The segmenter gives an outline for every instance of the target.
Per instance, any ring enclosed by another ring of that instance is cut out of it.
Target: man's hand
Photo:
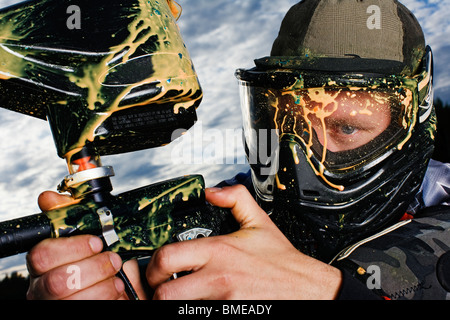
[[[302,254],[296,250],[278,229],[243,186],[235,186],[222,189],[206,189],[206,199],[213,205],[230,208],[242,229],[230,235],[200,239],[168,245],[161,248],[154,255],[147,269],[147,278],[150,284],[155,290],[155,299],[332,299],[336,297],[341,283],[341,274],[339,270]],[[116,253],[102,252],[102,242],[95,236],[80,236],[71,238],[51,239],[44,241],[31,250],[27,257],[27,263],[31,278],[28,299],[126,299],[123,282],[115,276],[123,263]],[[44,211],[73,203],[71,199],[52,193],[44,193],[39,200],[40,206]],[[145,298],[139,279],[137,263],[126,263],[124,269],[141,298]],[[67,287],[67,280],[72,275],[67,268],[76,265],[81,277],[80,289]],[[172,275],[184,271],[191,271],[188,275],[169,281]]]
[[[111,299],[126,299],[124,282],[115,276],[122,267],[122,260],[118,254],[110,252],[103,252],[103,243],[98,237],[86,235],[69,238],[49,239],[42,242],[32,249],[27,256],[27,265],[30,275],[30,285],[27,295],[27,299],[76,299],[87,300],[100,299],[104,300]],[[39,205],[43,212],[75,203],[73,199],[53,192],[45,192],[38,198]],[[131,262],[124,265],[124,270],[141,298],[145,296],[140,285],[138,268],[136,263]],[[69,277],[73,276],[71,270],[74,265],[79,272],[80,278],[80,288],[75,288],[68,285]]]
[[[237,232],[229,235],[195,240],[168,245],[159,249],[152,258],[147,270],[148,283],[155,289],[155,299],[271,299],[333,299],[337,296],[341,283],[341,274],[339,270],[298,252],[273,223],[268,215],[259,207],[245,187],[235,186],[222,189],[207,189],[206,198],[211,204],[231,209],[242,229]],[[188,270],[189,274],[172,281],[168,281],[172,275]]]

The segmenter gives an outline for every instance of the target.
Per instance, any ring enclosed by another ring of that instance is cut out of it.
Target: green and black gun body
[[[205,202],[204,183],[202,176],[194,175],[171,180],[145,187],[107,198],[103,203],[98,203],[91,199],[83,199],[77,204],[43,213],[0,223],[0,258],[5,257],[28,251],[42,240],[49,238],[66,237],[85,234],[92,234],[103,238],[108,250],[118,253],[125,260],[149,256],[157,249],[166,244],[198,238],[227,234],[238,230],[239,226],[229,210],[211,206]]]

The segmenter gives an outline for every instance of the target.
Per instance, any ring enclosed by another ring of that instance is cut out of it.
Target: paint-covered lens
[[[262,135],[266,135],[270,129],[271,135],[277,134],[279,140],[288,137],[297,141],[303,148],[311,162],[329,171],[354,169],[372,159],[394,146],[401,147],[402,143],[407,137],[411,124],[410,115],[412,100],[412,93],[409,89],[401,88],[334,87],[334,86],[305,89],[290,88],[286,89],[275,89],[250,85],[241,81],[242,105],[246,140],[249,148],[261,149],[261,140],[270,141],[266,138],[261,139]],[[267,149],[275,150],[274,145]]]

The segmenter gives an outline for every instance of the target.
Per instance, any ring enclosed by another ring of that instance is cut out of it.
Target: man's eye
[[[346,135],[351,135],[357,132],[358,130],[357,128],[349,125],[342,125],[340,128],[341,133],[345,134]]]

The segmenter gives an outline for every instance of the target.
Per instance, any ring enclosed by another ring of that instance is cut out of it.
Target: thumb
[[[220,188],[212,188],[206,189],[206,200],[214,206],[231,209],[233,215],[242,228],[246,228],[259,227],[266,224],[271,219],[263,209],[262,210],[246,187],[242,185],[235,185],[235,186]]]
[[[69,196],[60,194],[51,191],[48,191],[41,193],[38,198],[38,204],[41,210],[45,212],[60,208],[65,207],[69,205],[75,204],[79,202],[79,200],[75,200]]]

